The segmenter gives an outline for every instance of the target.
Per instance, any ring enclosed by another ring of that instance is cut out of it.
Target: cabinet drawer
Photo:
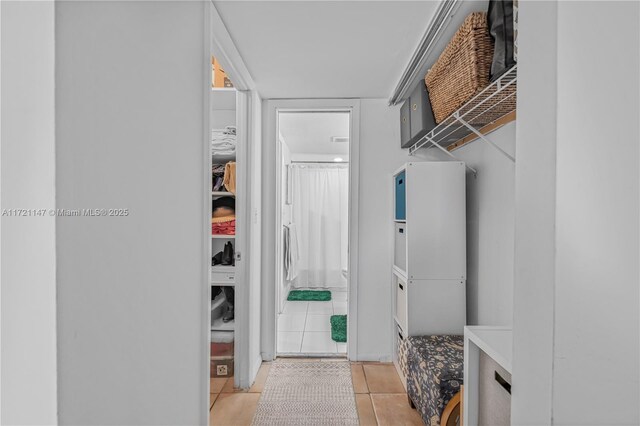
[[[394,274],[394,282],[396,298],[395,303],[395,315],[399,325],[402,331],[406,334],[408,329],[407,328],[407,284],[405,280],[398,275]]]
[[[394,265],[406,274],[407,270],[407,251],[406,228],[406,223],[395,223],[394,248]]]

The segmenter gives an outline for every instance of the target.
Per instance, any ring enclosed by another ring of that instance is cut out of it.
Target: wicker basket
[[[426,75],[425,79],[436,123],[441,122],[489,84],[490,70],[493,57],[493,43],[488,30],[486,12],[474,12],[469,15],[453,37],[436,62]]]

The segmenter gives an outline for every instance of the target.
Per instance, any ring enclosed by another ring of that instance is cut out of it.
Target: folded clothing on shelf
[[[212,129],[211,138],[212,136],[211,145],[211,155],[233,155],[236,151],[236,130],[235,126],[228,126],[224,129]]]
[[[212,235],[235,235],[235,227],[236,225],[235,216],[227,216],[229,217],[213,218],[211,219],[212,225]]]
[[[236,193],[236,162],[228,162],[225,166],[224,172],[223,183],[226,188],[230,192],[234,194]]]

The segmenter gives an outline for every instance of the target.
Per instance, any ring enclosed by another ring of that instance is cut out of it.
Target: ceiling
[[[342,137],[349,136],[349,112],[281,112],[279,116],[279,131],[292,154],[320,154],[345,155],[349,154],[349,142],[331,142],[330,137],[335,136]]]
[[[437,8],[438,0],[390,1],[223,1],[213,1],[253,79],[259,92],[264,99],[283,98],[388,98],[403,72]]]

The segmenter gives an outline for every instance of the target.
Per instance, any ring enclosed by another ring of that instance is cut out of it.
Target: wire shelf
[[[517,65],[510,69],[471,99],[409,148],[409,154],[413,155],[418,149],[434,147],[438,144],[440,148],[445,148],[462,139],[474,133],[476,134],[481,128],[516,110],[517,76]],[[472,130],[470,126],[477,131]]]

